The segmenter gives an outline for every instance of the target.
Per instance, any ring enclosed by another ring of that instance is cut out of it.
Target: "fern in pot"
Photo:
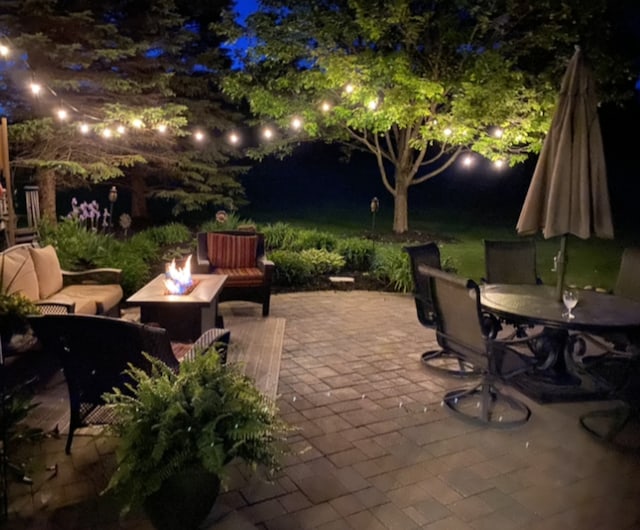
[[[239,459],[256,471],[271,473],[280,468],[281,457],[288,452],[286,438],[291,429],[279,416],[274,403],[260,393],[252,381],[232,365],[220,364],[218,353],[213,348],[190,360],[184,360],[177,374],[156,358],[147,356],[153,366],[149,373],[131,366],[127,370],[132,382],[124,392],[117,389],[104,395],[105,401],[113,406],[117,418],[112,427],[120,439],[116,450],[117,466],[105,491],[112,491],[124,502],[124,512],[133,506],[142,505],[153,524],[160,530],[196,528],[207,516],[227,475],[226,468],[231,461]]]

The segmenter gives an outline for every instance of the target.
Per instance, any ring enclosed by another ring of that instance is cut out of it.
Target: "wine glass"
[[[562,316],[570,320],[575,318],[575,316],[572,312],[573,308],[577,305],[578,301],[578,295],[576,291],[572,289],[565,289],[562,296],[563,302],[568,312],[563,313]]]

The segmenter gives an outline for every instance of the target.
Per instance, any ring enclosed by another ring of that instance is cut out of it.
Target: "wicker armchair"
[[[116,387],[126,391],[127,376],[123,374],[129,363],[143,369],[150,369],[150,364],[142,352],[158,358],[174,370],[178,369],[179,361],[174,355],[167,331],[161,328],[111,317],[73,314],[59,315],[29,316],[29,323],[46,352],[57,356],[63,369],[68,388],[70,412],[69,430],[65,450],[70,453],[75,429],[86,425],[110,423],[111,419],[108,408],[103,407],[102,395]],[[229,331],[216,329],[207,332],[186,356],[190,356],[216,343],[229,343]]]

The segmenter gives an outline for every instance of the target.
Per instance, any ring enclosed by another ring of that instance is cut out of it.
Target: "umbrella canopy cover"
[[[544,142],[516,228],[520,235],[531,235],[541,230],[545,238],[570,234],[586,239],[593,235],[603,238],[614,238],[603,145],[598,115],[594,80],[583,59],[581,50],[577,49],[568,66],[563,79],[550,130]]]

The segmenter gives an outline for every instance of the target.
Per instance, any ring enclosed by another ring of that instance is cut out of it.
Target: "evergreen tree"
[[[194,125],[222,130],[232,123],[233,115],[221,105],[216,83],[220,61],[213,36],[209,30],[197,31],[191,23],[195,17],[171,0],[151,1],[18,0],[4,3],[0,21],[0,40],[12,50],[5,60],[0,88],[5,111],[9,117],[12,164],[14,168],[27,168],[33,172],[40,191],[43,213],[51,219],[56,217],[55,200],[56,190],[109,181],[132,189],[132,215],[146,214],[146,196],[156,196],[169,200],[175,213],[202,208],[209,204],[230,206],[242,200],[243,191],[237,177],[242,168],[236,167],[229,158],[230,151],[212,138],[198,144],[193,135]],[[216,18],[216,10],[197,13],[207,24]],[[36,97],[28,88],[34,81],[42,88]],[[84,134],[78,129],[81,123],[90,129]],[[206,59],[201,69],[194,69],[193,65]],[[218,12],[231,1],[217,4]],[[62,110],[67,114],[62,119],[58,113]]]

